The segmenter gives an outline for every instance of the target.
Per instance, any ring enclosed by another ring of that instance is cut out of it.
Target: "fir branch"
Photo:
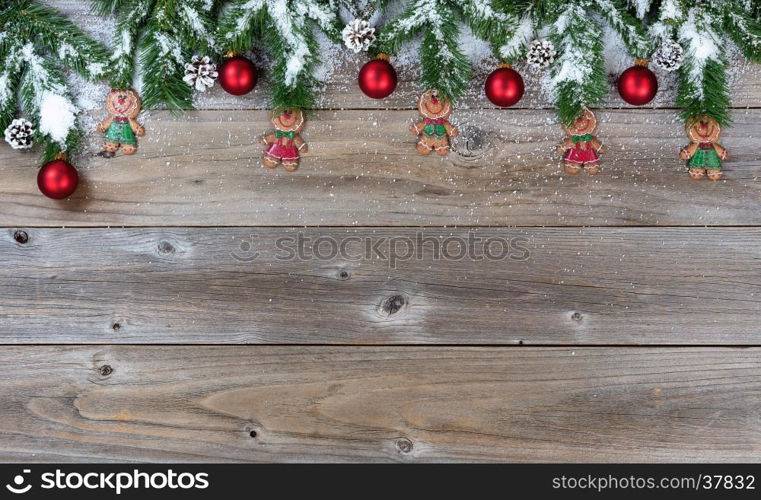
[[[93,10],[101,15],[118,15],[114,51],[111,57],[111,85],[117,88],[130,88],[135,75],[135,57],[138,52],[144,74],[141,92],[144,106],[150,108],[165,106],[177,110],[192,108],[192,89],[183,81],[185,64],[194,53],[212,54],[217,53],[217,41],[214,35],[212,16],[221,3],[217,0],[92,0]]]
[[[60,65],[76,72],[88,80],[98,79],[104,76],[108,59],[107,49],[101,44],[88,37],[83,31],[61,15],[53,8],[41,5],[35,2],[27,1],[20,7],[19,14],[24,20],[19,22],[20,36],[26,39],[34,40],[36,46],[48,51],[57,57]]]
[[[507,11],[506,7],[502,6],[498,7],[489,1],[477,0],[461,0],[462,14],[473,32],[478,37],[489,42],[496,58],[512,63],[516,57],[506,59],[502,57],[502,49],[506,40],[512,37],[515,32],[523,28],[525,34],[526,28],[515,14]],[[533,24],[530,29],[533,33]]]
[[[316,26],[334,40],[338,40],[340,36],[340,25],[335,4],[321,0],[236,0],[220,22],[220,46],[226,50],[241,52],[250,50],[260,38],[275,62],[271,76],[274,107],[310,108],[314,101],[313,90],[317,83],[312,73],[314,66],[319,59],[319,48],[311,27]]]
[[[591,4],[595,6],[595,10],[606,20],[611,28],[618,33],[630,54],[636,58],[644,59],[648,58],[652,49],[643,29],[641,22],[627,11],[621,0],[597,0]],[[637,12],[645,8],[645,2],[649,8],[649,0],[638,5]]]
[[[48,161],[59,152],[72,152],[78,145],[80,134],[76,133],[78,109],[69,97],[67,85],[61,73],[35,50],[31,43],[27,43],[21,49],[18,56],[24,63],[25,69],[21,79],[19,92],[21,108],[25,115],[32,118],[36,124],[35,141],[43,146],[43,161]]]
[[[602,29],[588,14],[581,4],[576,2],[566,2],[563,9],[551,27],[550,37],[559,53],[551,67],[550,84],[560,120],[569,125],[580,115],[585,108],[599,104],[608,90],[608,83],[603,56]]]
[[[761,23],[742,10],[738,8],[734,10],[727,9],[724,20],[724,30],[741,49],[746,58],[757,63],[761,63]]]
[[[114,38],[115,44],[111,58],[110,84],[112,88],[127,89],[131,88],[135,71],[135,56],[140,30],[144,27],[153,8],[154,1],[140,1],[135,3],[132,9],[122,9],[118,16]],[[109,0],[98,0],[102,3],[109,3]]]
[[[653,0],[627,0],[627,2],[634,10],[635,14],[638,19],[644,19],[650,12],[652,8]]]
[[[105,47],[89,38],[85,33],[51,7],[44,6],[33,0],[8,0],[0,7],[0,59],[2,66],[0,73],[0,127],[5,128],[19,110],[35,125],[35,141],[43,148],[43,160],[47,161],[60,152],[71,152],[78,146],[81,135],[77,124],[79,109],[73,104],[68,83],[64,77],[62,69],[73,70],[89,80],[96,79],[102,75],[108,59]]]
[[[3,61],[4,65],[0,74],[0,131],[5,130],[14,118],[17,109],[16,94],[22,75],[22,63],[21,58],[15,56],[22,48],[16,38],[15,43],[0,43],[0,61]],[[8,35],[13,35],[11,31],[3,32]]]
[[[512,63],[524,56],[527,47],[534,37],[536,29],[536,21],[533,16],[533,11],[529,11],[522,16],[517,26],[510,36],[506,38],[502,45],[497,50],[497,58],[508,63]]]
[[[94,13],[100,16],[113,16],[121,12],[127,11],[135,7],[135,2],[132,0],[91,0],[91,8]]]
[[[387,26],[380,36],[376,51],[393,54],[397,53],[402,44],[422,32],[423,39],[420,51],[422,71],[422,82],[427,89],[435,89],[444,97],[454,101],[467,89],[471,73],[470,64],[460,49],[458,41],[459,35],[458,19],[454,0],[413,0],[406,11]]]
[[[688,12],[685,20],[678,30],[679,42],[685,47],[685,62],[679,71],[677,105],[682,108],[682,117],[686,120],[702,115],[707,115],[723,125],[729,124],[730,118],[729,108],[730,102],[726,73],[728,62],[726,58],[724,41],[717,31],[722,28],[721,17],[702,7],[692,7]]]
[[[162,30],[152,18],[148,24],[140,56],[144,72],[143,86],[141,95],[144,105],[148,108],[154,108],[164,104],[176,110],[188,109],[192,108],[192,88],[183,81],[185,61],[190,58],[190,54],[173,35]]]

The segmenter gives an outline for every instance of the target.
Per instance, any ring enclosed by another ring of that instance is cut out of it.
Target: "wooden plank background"
[[[608,348],[304,347],[237,346],[233,347],[41,347],[6,348],[0,354],[4,383],[0,386],[1,452],[6,459],[51,461],[106,460],[171,461],[470,461],[757,461],[761,447],[761,422],[757,416],[761,398],[761,366],[758,349],[716,348]]]
[[[426,230],[403,229],[158,228],[154,229],[95,229],[81,230],[25,229],[26,243],[16,242],[18,230],[7,230],[0,242],[6,265],[0,268],[0,341],[7,343],[128,343],[479,344],[730,344],[759,345],[758,324],[761,298],[761,228],[522,229]],[[299,237],[304,239],[302,259],[278,248],[296,249]],[[475,259],[462,257],[470,235]],[[485,242],[490,241],[490,256],[505,258],[489,259],[483,253]],[[345,256],[331,256],[345,245]],[[378,251],[367,252],[368,243]]]
[[[364,98],[353,83],[362,60],[343,51],[303,134],[311,149],[298,173],[273,172],[260,167],[258,138],[266,130],[269,106],[267,79],[246,98],[233,98],[217,89],[196,99],[199,110],[180,116],[158,110],[144,114],[147,133],[136,156],[108,160],[94,157],[98,138],[93,133],[88,151],[77,160],[83,186],[70,201],[54,202],[36,193],[34,157],[0,145],[0,461],[760,461],[761,67],[737,61],[732,73],[734,123],[721,140],[731,153],[724,182],[691,182],[676,154],[686,141],[676,108],[673,77],[659,75],[663,90],[649,108],[630,108],[614,96],[599,112],[600,136],[609,146],[600,175],[570,177],[562,173],[553,145],[563,137],[536,73],[525,72],[528,93],[517,109],[494,110],[480,94],[490,61],[478,65],[470,93],[457,105],[454,121],[463,132],[448,159],[417,157],[412,136],[418,68],[399,65],[401,83],[393,97],[379,102]],[[502,238],[512,251],[503,259],[436,258],[432,241]],[[351,255],[381,241],[381,254],[282,259],[278,245],[299,237],[312,243],[348,242]],[[104,33],[81,0],[50,0],[83,27]],[[405,253],[408,239],[427,238],[418,255],[390,263],[388,241]],[[93,108],[85,118],[90,124],[103,115]],[[106,95],[105,85],[90,90],[95,97]]]

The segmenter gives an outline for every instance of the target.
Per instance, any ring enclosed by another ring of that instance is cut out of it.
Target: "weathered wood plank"
[[[449,158],[421,157],[414,150],[415,137],[407,130],[415,112],[322,111],[313,113],[303,135],[311,147],[298,173],[261,168],[259,137],[268,129],[267,112],[203,111],[180,117],[156,111],[145,122],[148,131],[137,155],[109,160],[93,156],[79,161],[83,185],[70,202],[56,202],[40,196],[35,185],[34,155],[0,145],[0,210],[3,226],[202,225],[368,225],[498,225],[748,225],[761,223],[760,196],[761,155],[756,141],[761,134],[761,109],[740,113],[722,141],[732,155],[725,182],[691,181],[677,153],[686,141],[675,111],[602,111],[599,135],[610,147],[599,176],[565,176],[553,147],[563,136],[551,111],[459,111],[454,119],[462,131]]]
[[[422,90],[417,82],[420,70],[416,64],[395,61],[400,80],[397,90],[388,99],[376,100],[365,97],[358,88],[356,80],[359,69],[368,58],[334,46],[325,50],[323,59],[330,63],[320,70],[326,78],[319,94],[318,107],[322,109],[410,109],[415,107],[417,98]],[[271,104],[266,65],[260,64],[261,82],[254,92],[246,96],[238,97],[227,94],[217,85],[210,93],[197,95],[196,106],[200,109],[270,109]],[[730,74],[731,90],[733,105],[738,108],[757,107],[761,99],[761,66],[751,64],[739,58],[733,58]],[[60,9],[84,29],[88,29],[97,37],[107,41],[112,30],[106,29],[112,21],[95,17],[90,12],[89,2],[84,0],[44,0]],[[495,60],[474,60],[475,72],[469,90],[459,103],[460,108],[494,108],[483,94],[482,88],[486,77],[496,66]],[[553,107],[542,87],[542,72],[532,72],[522,63],[517,68],[523,74],[526,85],[526,94],[518,106],[522,108],[546,108]],[[673,107],[676,83],[674,75],[658,71],[661,90],[650,107]],[[607,107],[631,107],[620,98],[615,88],[611,85]],[[412,54],[417,51],[413,44],[405,49]]]
[[[76,230],[26,229],[27,243],[14,241],[14,230],[6,230],[0,239],[4,264],[0,269],[0,343],[160,343],[543,344],[730,344],[761,345],[761,228],[712,229],[700,228],[642,229],[488,229],[472,230],[356,229],[168,228]]]
[[[757,412],[761,401],[761,353],[760,349],[704,348],[657,349],[635,348],[510,348],[238,347],[138,347],[24,347],[0,349],[0,368],[5,376],[0,387],[0,454],[4,461],[325,461],[486,461],[653,462],[760,461],[761,425]]]

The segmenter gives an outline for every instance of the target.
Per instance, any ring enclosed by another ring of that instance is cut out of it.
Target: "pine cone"
[[[27,120],[20,118],[18,119],[14,119],[4,132],[6,142],[14,149],[27,149],[33,147],[33,137],[34,131],[33,124]]]
[[[670,72],[677,70],[682,66],[683,60],[684,50],[680,44],[673,40],[666,40],[655,52],[652,56],[651,60],[655,65],[664,70]]]
[[[555,59],[557,52],[551,41],[544,39],[546,40],[536,40],[532,41],[527,52],[527,62],[535,68],[540,69],[547,68]]]
[[[356,19],[345,26],[342,31],[342,35],[345,45],[356,53],[368,50],[370,46],[375,40],[375,28],[371,27],[368,21],[360,19]]]
[[[218,74],[216,64],[212,63],[209,56],[199,57],[194,55],[189,63],[185,63],[185,75],[182,79],[189,85],[199,91],[205,91],[213,86]]]

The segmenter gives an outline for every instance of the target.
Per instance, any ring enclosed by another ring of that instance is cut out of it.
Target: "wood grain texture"
[[[392,95],[382,100],[371,99],[362,94],[357,85],[357,77],[360,66],[368,60],[366,54],[356,54],[343,47],[335,46],[326,41],[321,48],[323,65],[317,71],[324,82],[318,92],[317,108],[322,109],[413,109],[421,91],[425,90],[419,86],[420,67],[416,64],[419,41],[404,46],[405,57],[393,59],[399,78],[399,85]],[[253,53],[261,75],[260,82],[256,89],[248,95],[240,97],[227,94],[217,85],[209,93],[196,95],[195,104],[198,109],[270,109],[272,105],[267,70],[270,62],[266,53]],[[733,57],[730,72],[730,87],[733,104],[736,108],[758,107],[761,96],[761,66],[751,64],[739,57]],[[82,0],[43,0],[58,8],[84,29],[89,30],[98,38],[104,38],[104,33],[110,36],[110,31],[103,28],[113,21],[95,18],[90,12],[89,2]],[[457,106],[462,109],[494,107],[483,94],[483,85],[488,73],[497,67],[497,61],[490,59],[480,60],[478,55],[470,54],[474,72],[470,87]],[[530,70],[526,64],[518,63],[515,67],[522,73],[526,86],[526,94],[517,107],[527,109],[553,107],[541,82],[546,73]],[[660,88],[657,98],[647,107],[664,108],[674,107],[676,83],[675,75],[657,70]],[[604,107],[632,108],[620,98],[613,84],[617,75],[610,74],[611,85],[608,100]],[[632,58],[631,63],[626,61],[612,63],[623,68],[634,63]],[[110,43],[107,35],[103,42]]]
[[[57,230],[25,229],[29,241],[22,245],[13,239],[15,230],[5,230],[0,241],[4,264],[0,269],[0,343],[117,343],[496,344],[731,344],[760,345],[761,293],[761,228],[711,229],[701,228],[641,229],[529,229],[469,230],[359,229],[166,228],[162,229]],[[486,241],[492,258],[485,258]],[[393,263],[391,247],[399,258]]]
[[[758,462],[761,451],[761,366],[759,349],[707,348],[654,349],[644,348],[536,348],[242,347],[48,347],[2,348],[0,364],[4,376],[0,391],[0,455],[3,461],[317,461],[321,462],[364,461],[431,462],[435,461],[602,462]]]
[[[600,136],[609,147],[600,176],[563,175],[554,147],[563,135],[550,111],[459,111],[454,120],[463,133],[455,142],[455,152],[445,159],[419,156],[414,149],[415,137],[407,131],[415,112],[322,111],[313,113],[303,135],[311,150],[296,174],[260,167],[262,149],[257,140],[269,128],[267,112],[237,111],[205,111],[179,116],[154,111],[146,124],[148,130],[137,155],[109,160],[93,156],[79,161],[82,184],[72,201],[56,202],[40,196],[35,185],[34,157],[0,145],[0,210],[4,226],[202,225],[239,226],[357,225],[362,226],[413,225],[565,226],[570,225],[749,225],[761,223],[760,196],[761,154],[756,144],[761,131],[761,109],[736,113],[735,126],[727,131],[723,142],[733,157],[727,165],[727,180],[717,183],[690,180],[677,152],[686,143],[676,112],[667,110],[600,111]]]

